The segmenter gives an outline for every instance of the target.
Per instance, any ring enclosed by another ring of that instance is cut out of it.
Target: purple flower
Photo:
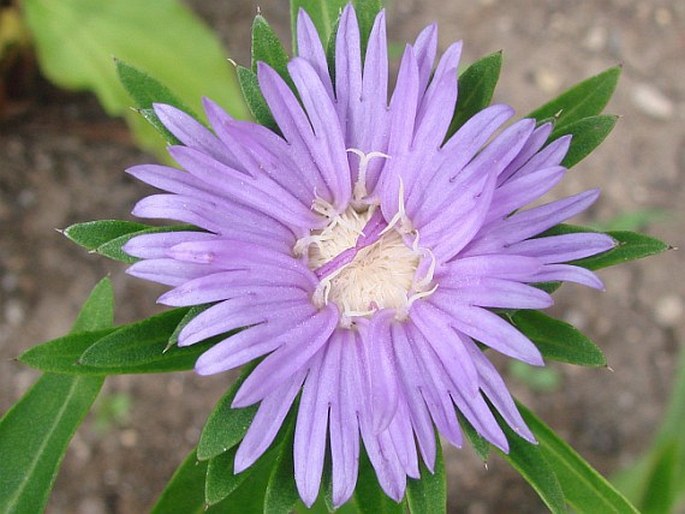
[[[283,136],[253,123],[234,120],[208,99],[204,105],[213,133],[173,106],[157,105],[155,111],[164,124],[183,144],[168,149],[182,169],[144,164],[128,170],[132,175],[168,193],[145,197],[133,210],[138,217],[178,220],[203,230],[143,235],[130,240],[124,250],[141,259],[128,270],[132,275],[175,287],[158,300],[173,307],[213,303],[182,330],[178,345],[187,346],[239,327],[249,327],[213,346],[198,359],[195,370],[202,376],[222,372],[264,357],[238,391],[233,407],[261,404],[235,458],[235,472],[248,468],[269,446],[300,391],[294,446],[295,480],[303,501],[310,506],[318,495],[328,441],[331,458],[334,505],[347,501],[355,489],[361,440],[385,492],[397,501],[403,498],[407,477],[419,478],[419,457],[431,471],[436,457],[434,426],[447,441],[459,447],[463,441],[457,411],[489,442],[507,452],[508,442],[493,414],[492,407],[524,439],[534,442],[504,383],[475,340],[499,352],[534,365],[544,364],[539,349],[491,308],[536,309],[550,307],[553,298],[530,283],[557,280],[603,287],[595,274],[566,262],[611,249],[613,241],[605,235],[585,233],[536,238],[540,233],[588,208],[598,197],[596,189],[522,211],[558,183],[567,171],[561,164],[571,141],[565,136],[545,145],[552,127],[526,118],[501,129],[514,113],[507,105],[493,105],[474,115],[444,144],[457,96],[457,72],[461,42],[447,48],[431,77],[437,44],[437,27],[429,26],[405,49],[393,94],[388,103],[388,65],[384,12],[376,18],[363,62],[356,14],[350,5],[342,13],[335,48],[335,81],[331,78],[321,42],[309,17],[301,10],[298,20],[298,56],[287,65],[300,100],[272,68],[258,64],[258,82]]]

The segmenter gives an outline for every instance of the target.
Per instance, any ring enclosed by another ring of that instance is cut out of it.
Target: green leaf
[[[257,122],[266,127],[278,132],[278,127],[268,106],[260,90],[256,73],[250,69],[240,66],[236,67],[238,79],[243,96],[251,113]]]
[[[45,374],[33,386],[0,420],[0,492],[0,511],[9,514],[19,514],[44,511],[50,491],[71,438],[87,413],[102,387],[103,379],[96,377],[79,377]],[[97,284],[83,306],[73,326],[73,330],[95,330],[108,327],[112,325],[113,299],[111,283],[106,277]]]
[[[558,97],[527,115],[540,121],[556,117],[556,127],[559,128],[582,119],[596,115],[602,112],[610,99],[616,87],[621,71],[621,66],[615,66],[597,75],[580,82],[564,92]]]
[[[645,485],[645,488],[640,506],[640,511],[644,514],[659,514],[671,512],[677,500],[679,491],[676,490],[676,484],[678,461],[680,454],[677,441],[673,440],[668,443],[663,445],[655,455],[655,461],[652,466]]]
[[[550,366],[542,367],[533,366],[517,360],[510,360],[507,364],[507,370],[510,376],[524,384],[533,391],[540,392],[549,392],[558,391],[562,384],[562,378],[560,372]]]
[[[23,363],[46,372],[82,375],[106,375],[105,371],[90,367],[78,365],[78,361],[81,355],[91,346],[104,337],[113,333],[116,328],[110,328],[92,331],[70,334],[33,347],[21,354],[18,359]]]
[[[572,262],[572,264],[578,265],[591,270],[595,270],[643,258],[661,253],[671,248],[669,245],[655,238],[643,234],[627,231],[609,231],[604,233],[616,240],[616,246],[612,249],[597,255]],[[575,225],[559,224],[544,232],[540,237],[572,233],[589,232],[599,232],[591,228]]]
[[[293,36],[293,48],[296,49],[297,16],[300,8],[304,9],[308,13],[317,29],[320,37],[325,47],[331,36],[340,12],[349,0],[290,0],[291,26],[291,33]]]
[[[236,452],[238,447],[234,447],[223,453],[209,460],[207,469],[205,487],[205,496],[206,504],[211,506],[221,501],[235,491],[251,473],[253,470],[253,466],[238,474],[234,474],[234,461]]]
[[[488,55],[473,63],[460,75],[458,84],[459,92],[454,114],[446,138],[447,140],[470,118],[490,104],[500,73],[502,62],[502,51]]]
[[[657,239],[646,235],[628,231],[610,231],[605,233],[617,241],[617,246],[610,250],[601,254],[576,261],[573,263],[591,270],[595,270],[639,259],[658,254],[670,249],[668,245]]]
[[[167,350],[168,340],[188,311],[187,307],[172,310],[120,328],[113,333],[102,338],[83,352],[79,359],[79,364],[112,373],[122,374],[129,373],[150,373],[191,370],[199,356],[217,342],[216,338],[187,347],[172,347]],[[226,335],[218,337],[223,339]]]
[[[273,469],[270,475],[266,489],[264,509],[264,514],[287,514],[291,512],[299,499],[299,496],[294,479],[294,460],[293,455],[294,433],[294,424],[291,419],[290,427],[284,435],[282,442],[275,455]]]
[[[72,327],[72,333],[97,330],[100,328],[112,327],[114,320],[114,300],[113,289],[111,281],[108,277],[105,277],[94,287],[85,303],[83,305]]]
[[[207,467],[207,463],[198,461],[194,449],[176,470],[166,486],[160,497],[152,509],[150,514],[171,514],[175,513],[202,514],[211,510],[205,510],[204,493],[204,484]]]
[[[561,164],[570,169],[592,152],[595,148],[601,144],[615,126],[618,117],[613,115],[598,115],[585,118],[556,128],[550,136],[549,141],[552,141],[564,135],[572,135],[571,143],[568,151]]]
[[[473,427],[460,412],[457,413],[460,425],[464,431],[469,441],[478,457],[485,462],[488,460],[490,451],[490,445]]]
[[[672,464],[663,461],[670,458],[667,453],[672,453],[674,461],[673,494],[675,503],[682,502],[685,492],[685,432],[682,427],[685,422],[685,351],[681,351],[674,385],[670,397],[668,407],[660,428],[648,452],[628,468],[621,471],[613,480],[615,484],[627,497],[644,510],[647,496],[652,496],[653,492],[647,493],[648,484],[658,485],[655,475],[662,475]]]
[[[178,340],[180,333],[186,325],[198,315],[213,305],[214,304],[204,304],[190,307],[184,316],[178,324],[169,338],[165,350],[166,353],[171,347],[178,345]]]
[[[153,103],[162,103],[174,106],[196,118],[199,118],[192,111],[173,95],[169,89],[154,78],[119,59],[115,59],[116,70],[120,81],[138,108],[138,112],[159,132],[168,144],[179,144],[178,139],[169,132],[159,119],[154,111]]]
[[[89,250],[94,250],[100,246],[118,237],[150,228],[150,226],[134,222],[119,220],[98,220],[88,222],[75,224],[64,229],[63,234],[72,241],[79,245],[84,247]]]
[[[227,451],[238,443],[244,436],[256,412],[256,406],[239,409],[231,409],[231,404],[239,388],[250,373],[256,367],[256,363],[252,363],[245,366],[240,376],[219,401],[209,417],[202,431],[197,451],[198,458],[203,461],[217,456]]]
[[[257,73],[257,63],[261,61],[267,64],[271,67],[285,80],[293,87],[287,67],[289,57],[286,51],[277,35],[264,17],[258,14],[255,18],[252,27],[252,68],[253,72]]]
[[[354,495],[355,502],[361,514],[403,514],[406,509],[403,501],[398,504],[386,495],[381,488],[379,484],[374,470],[364,449],[360,447],[359,475]]]
[[[190,225],[152,226],[139,223],[120,220],[98,220],[71,225],[62,232],[69,239],[94,253],[122,262],[131,264],[139,260],[125,253],[122,248],[129,240],[136,236],[145,234],[184,231],[199,231],[201,230]]]
[[[602,351],[588,338],[573,326],[563,321],[552,318],[539,311],[531,310],[519,310],[509,317],[510,321],[536,345],[545,358],[558,361],[584,366],[606,366],[606,359]]]
[[[89,377],[76,377],[45,374],[34,385],[5,415],[0,422],[0,491],[0,512],[19,514],[44,511],[48,496],[71,438],[87,413],[101,388],[104,379]]]
[[[500,451],[500,455],[530,484],[552,513],[566,513],[564,493],[555,473],[555,469],[546,459],[540,447],[523,439],[513,431],[509,425],[498,417],[501,426],[506,434],[509,445],[509,454]]]
[[[381,0],[355,0],[354,3],[360,30],[361,45],[360,45],[362,57],[365,58],[369,37],[376,17],[383,7]]]
[[[567,502],[578,512],[596,513],[635,513],[639,512],[605,479],[584,460],[565,442],[558,437],[554,432],[523,405],[518,402],[518,407],[525,421],[535,435],[539,443],[539,448],[546,460],[554,471],[560,484]]]
[[[191,225],[167,225],[169,226],[151,227],[134,232],[125,234],[110,240],[93,249],[92,252],[120,262],[131,264],[136,262],[140,259],[131,256],[124,252],[122,248],[129,240],[140,235],[158,233],[162,233],[182,231],[203,231]]]
[[[216,343],[217,337],[185,348],[173,347],[166,351],[169,338],[188,310],[184,308],[169,311],[132,324],[110,329],[73,334],[47,342],[32,348],[20,355],[19,360],[31,366],[44,371],[69,374],[90,375],[152,373],[191,370],[199,355]]]
[[[112,63],[112,55],[149,74],[170,87],[174,96],[197,112],[202,112],[201,97],[207,96],[224,106],[234,117],[243,118],[248,114],[240,100],[234,73],[226,61],[226,55],[216,35],[178,0],[157,0],[153,2],[143,2],[136,0],[112,0],[95,2],[91,0],[24,0],[22,4],[26,22],[32,34],[42,72],[54,83],[64,88],[94,91],[105,109],[110,115],[126,116],[138,134],[145,123],[129,109],[130,101]],[[142,140],[143,144],[157,151],[159,156],[165,154],[165,144],[159,138]],[[151,23],[164,29],[151,31]]]
[[[439,514],[437,513],[446,512],[446,504],[447,500],[446,491],[446,483],[445,470],[441,446],[438,441],[437,449],[438,449],[435,465],[434,474],[429,471],[421,459],[421,477],[419,480],[409,479],[406,496],[410,512],[415,514],[432,513]]]

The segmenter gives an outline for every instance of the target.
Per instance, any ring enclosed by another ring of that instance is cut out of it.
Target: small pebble
[[[120,440],[122,445],[127,448],[131,448],[136,446],[138,439],[138,435],[136,431],[132,429],[126,429],[121,432],[120,436]]]
[[[561,85],[561,79],[558,75],[547,69],[541,69],[534,72],[534,80],[539,89],[545,93],[550,94],[557,92]]]
[[[673,102],[665,95],[653,86],[645,83],[634,86],[632,93],[632,101],[635,107],[643,113],[655,119],[664,121],[669,120],[673,117],[675,108]]]
[[[604,49],[607,43],[608,37],[608,33],[606,28],[602,26],[593,26],[588,32],[583,42],[583,46],[587,49],[594,52],[598,52]]]
[[[4,314],[7,322],[10,326],[17,326],[22,323],[25,317],[25,311],[21,303],[17,300],[9,300],[6,305]]]
[[[675,326],[682,317],[684,309],[683,300],[677,295],[669,295],[658,300],[655,306],[655,316],[658,323],[665,327]]]

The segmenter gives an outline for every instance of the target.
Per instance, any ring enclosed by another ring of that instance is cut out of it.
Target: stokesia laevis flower
[[[124,250],[141,259],[128,270],[133,275],[175,287],[158,300],[169,306],[213,305],[184,326],[178,345],[187,346],[239,327],[250,327],[214,345],[197,360],[196,371],[202,375],[219,373],[264,357],[237,392],[233,406],[261,405],[235,456],[235,472],[248,468],[268,448],[300,390],[294,442],[294,473],[300,495],[308,506],[317,498],[328,441],[332,468],[333,504],[343,504],[355,490],[361,439],[384,491],[397,501],[404,495],[407,477],[419,478],[419,457],[432,471],[436,456],[435,426],[444,439],[459,447],[463,439],[454,406],[486,440],[507,452],[508,442],[492,411],[493,407],[521,438],[534,442],[503,381],[476,341],[506,355],[534,365],[544,364],[539,350],[523,335],[490,308],[535,309],[550,307],[553,298],[530,283],[567,280],[598,288],[603,286],[595,274],[566,262],[608,250],[614,245],[608,236],[588,233],[534,237],[587,208],[598,196],[596,189],[521,211],[557,184],[567,170],[560,164],[571,142],[566,136],[545,145],[552,127],[526,118],[501,129],[514,112],[506,105],[492,105],[475,115],[445,142],[457,95],[457,69],[462,43],[449,46],[432,74],[437,44],[437,27],[429,25],[404,52],[393,93],[388,103],[388,64],[384,12],[377,15],[362,62],[359,29],[353,7],[344,8],[336,35],[334,81],[330,75],[322,45],[310,18],[301,10],[297,21],[299,54],[287,66],[300,100],[278,74],[263,62],[258,65],[259,85],[282,135],[256,124],[234,120],[208,99],[204,104],[213,133],[173,106],[155,105],[155,111],[166,127],[183,143],[168,150],[184,171],[156,164],[132,167],[130,174],[168,193],[145,197],[134,209],[135,216],[176,220],[196,226],[199,230],[141,235],[129,241]]]

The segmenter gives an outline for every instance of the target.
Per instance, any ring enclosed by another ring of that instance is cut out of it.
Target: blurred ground
[[[583,221],[608,221],[622,214],[656,208],[665,210],[666,216],[649,226],[647,232],[683,247],[685,160],[685,86],[682,57],[685,51],[685,4],[676,1],[600,0],[519,0],[441,1],[396,0],[389,3],[389,35],[397,43],[412,39],[425,24],[439,20],[441,48],[458,38],[465,41],[465,63],[503,48],[505,64],[495,100],[510,103],[522,115],[573,83],[619,62],[624,66],[623,78],[608,111],[623,116],[611,137],[590,158],[578,165],[554,194],[561,195],[599,186],[604,194]],[[0,411],[6,410],[29,386],[38,374],[10,359],[29,346],[65,333],[90,288],[107,273],[115,283],[119,322],[128,322],[152,312],[159,289],[125,276],[121,265],[85,253],[54,231],[75,222],[101,218],[126,218],[134,202],[148,191],[121,172],[126,166],[152,160],[134,148],[122,123],[107,119],[91,96],[67,94],[44,85],[24,111],[0,123],[0,390]],[[552,313],[576,324],[604,348],[613,371],[553,365],[563,381],[555,392],[534,392],[513,377],[508,380],[515,392],[601,471],[608,474],[630,463],[646,446],[657,427],[667,399],[684,330],[683,252],[671,252],[653,259],[602,272],[608,291],[600,293],[566,285],[559,293]],[[187,373],[166,376],[114,377],[108,379],[101,401],[78,433],[67,456],[48,510],[51,514],[132,514],[146,511],[184,454],[195,444],[207,414],[231,377],[198,378]],[[496,456],[485,469],[469,450],[449,450],[448,455],[450,512],[477,514],[507,512],[544,512],[544,508],[525,483]],[[192,5],[219,32],[232,56],[239,62],[249,62],[249,29],[256,1],[192,1]],[[261,1],[262,13],[287,37],[287,2]],[[112,405],[122,399],[131,403],[117,416],[111,414]]]

